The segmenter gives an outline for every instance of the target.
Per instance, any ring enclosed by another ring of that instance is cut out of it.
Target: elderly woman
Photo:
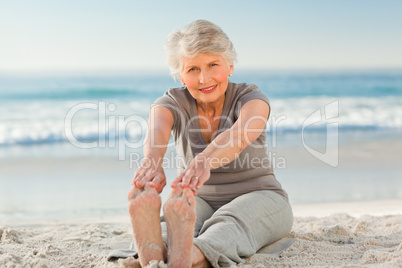
[[[275,177],[266,150],[266,135],[265,128],[270,112],[269,100],[255,85],[231,83],[227,78],[233,74],[236,55],[233,45],[221,28],[206,20],[196,20],[179,31],[171,33],[166,44],[168,62],[172,75],[179,78],[184,87],[170,89],[161,97],[155,101],[151,109],[146,141],[144,147],[144,158],[141,167],[136,171],[128,198],[135,243],[141,265],[146,266],[153,260],[162,261],[173,267],[225,267],[242,262],[261,248],[282,238],[290,232],[293,220],[292,211],[285,192]],[[162,167],[163,159],[171,133],[173,134],[180,163],[180,174],[171,184],[172,192],[163,207],[164,220],[160,220],[161,199],[159,195],[166,184],[166,178]]]

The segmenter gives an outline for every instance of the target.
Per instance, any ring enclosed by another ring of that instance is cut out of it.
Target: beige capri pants
[[[278,193],[268,190],[261,190],[252,192],[239,196],[227,204],[217,209],[213,209],[209,204],[199,197],[195,197],[196,201],[196,209],[197,219],[195,224],[194,239],[194,243],[203,253],[206,258],[213,267],[228,267],[240,263],[244,263],[244,259],[253,255],[261,248],[274,242],[284,237],[290,233],[293,223],[293,214],[290,205],[286,199]],[[165,244],[167,240],[166,226],[164,221],[162,222],[162,231]]]

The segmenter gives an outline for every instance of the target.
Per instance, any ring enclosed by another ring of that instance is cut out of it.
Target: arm
[[[172,187],[175,187],[180,181],[184,187],[185,186],[192,188],[200,189],[210,176],[210,170],[220,167],[227,164],[239,156],[242,151],[259,137],[264,129],[269,116],[270,109],[268,104],[264,101],[259,99],[252,99],[244,104],[241,108],[239,118],[231,128],[221,133],[209,144],[205,150],[194,158],[187,169],[180,174],[172,183]],[[199,179],[193,179],[196,175]]]
[[[162,166],[163,162],[163,158],[166,152],[174,120],[171,112],[165,107],[157,105],[151,108],[148,124],[148,128],[144,144],[144,158],[142,164],[135,172],[132,185],[141,189],[148,182],[150,182],[150,186],[155,188],[160,193],[166,184],[166,178]]]

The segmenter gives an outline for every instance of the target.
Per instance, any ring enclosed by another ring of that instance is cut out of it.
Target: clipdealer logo
[[[101,148],[118,148],[119,160],[126,160],[126,148],[137,149],[142,147],[146,138],[147,120],[139,115],[132,115],[128,116],[118,115],[107,115],[107,112],[115,112],[117,108],[115,104],[111,103],[107,106],[105,102],[94,103],[87,102],[74,105],[65,116],[65,133],[66,137],[72,145],[82,149]],[[314,112],[305,119],[302,125],[301,137],[303,147],[315,158],[333,167],[337,167],[339,163],[338,150],[338,135],[339,101],[337,100],[328,104]],[[79,141],[73,132],[73,120],[76,115],[84,110],[88,110],[96,113],[97,117],[97,125],[98,133],[96,141]],[[326,130],[325,152],[321,152],[309,146],[306,142],[306,135],[308,127],[312,125],[326,123]],[[277,132],[277,127],[281,121],[286,120],[287,117],[284,115],[277,118],[274,115],[271,123],[268,127],[273,139],[273,146],[276,147]],[[135,141],[130,140],[126,133],[130,127],[138,130],[139,138]],[[182,131],[187,130],[191,127],[185,124],[184,120],[181,120],[183,125],[181,127]],[[174,141],[169,141],[168,148],[174,145]],[[156,148],[161,145],[156,144],[151,145]],[[221,146],[229,146],[232,144],[225,144]],[[255,144],[249,144],[251,147]],[[259,118],[252,119],[258,120]]]
[[[302,143],[304,148],[313,156],[317,159],[333,167],[337,167],[339,163],[339,149],[338,145],[339,139],[338,133],[339,123],[339,101],[337,100],[326,105],[321,109],[314,112],[303,122],[302,129]],[[325,152],[321,152],[314,149],[307,145],[305,141],[305,129],[310,126],[319,123],[325,123],[327,132],[325,146]]]

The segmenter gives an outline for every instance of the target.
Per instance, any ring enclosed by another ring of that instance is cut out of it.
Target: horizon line
[[[68,69],[50,70],[46,69],[38,70],[0,70],[0,76],[25,76],[23,75],[32,76],[54,76],[61,75],[65,76],[86,75],[103,75],[107,76],[130,75],[145,75],[149,76],[154,75],[162,75],[171,76],[167,68],[156,67],[154,68],[141,68],[143,69],[135,68],[113,69]],[[234,77],[237,72],[244,73],[254,72],[258,73],[263,72],[270,72],[274,73],[291,72],[301,73],[306,72],[380,72],[402,72],[402,66],[397,67],[243,67],[235,68]]]

